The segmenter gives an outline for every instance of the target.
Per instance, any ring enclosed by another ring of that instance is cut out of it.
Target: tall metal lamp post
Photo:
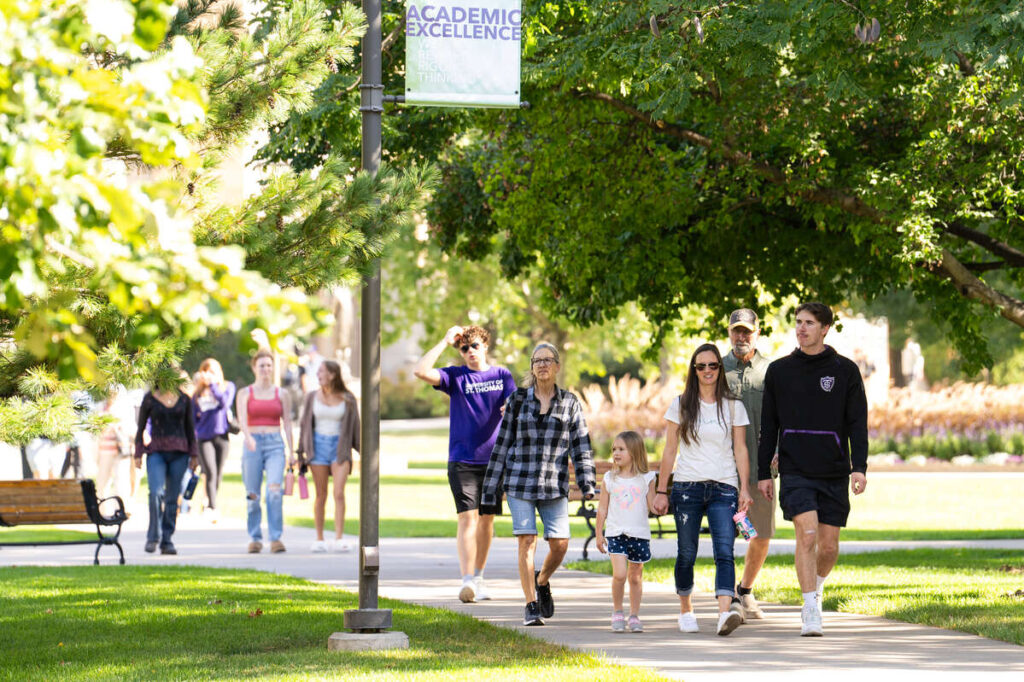
[[[379,538],[380,374],[381,275],[379,259],[373,265],[371,275],[366,279],[361,298],[361,396],[362,406],[361,437],[359,571],[359,609],[344,612],[344,625],[350,632],[335,633],[329,638],[328,649],[336,650],[408,648],[408,638],[404,633],[392,631],[392,610],[378,608],[378,583],[380,563]],[[373,176],[378,172],[382,154],[383,85],[382,80],[382,23],[381,0],[363,0],[362,7],[367,18],[368,28],[362,40],[362,76],[360,109],[362,117],[362,169]]]

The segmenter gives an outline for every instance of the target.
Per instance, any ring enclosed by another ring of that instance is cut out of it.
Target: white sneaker
[[[312,543],[310,549],[311,553],[327,553],[328,549],[326,541],[321,540],[317,540]]]
[[[819,637],[823,635],[822,622],[822,616],[817,604],[807,604],[802,609],[801,615],[802,621],[801,636],[812,636]]]
[[[342,538],[343,539],[335,539],[333,543],[332,548],[335,553],[350,553],[353,549],[353,545],[348,541]]]
[[[693,611],[681,614],[678,616],[678,627],[681,632],[690,633],[695,633],[699,631],[697,620]]]
[[[720,613],[718,621],[717,634],[720,636],[727,636],[737,628],[742,622],[742,616],[736,611],[731,610]]]
[[[479,601],[490,600],[491,598],[486,588],[486,585],[482,576],[476,576],[474,579],[476,596],[476,600]]]
[[[460,601],[467,603],[471,603],[475,601],[476,597],[476,588],[475,581],[471,578],[463,581],[459,594]]]

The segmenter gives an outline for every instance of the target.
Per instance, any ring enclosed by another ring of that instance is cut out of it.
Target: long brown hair
[[[339,363],[333,360],[324,360],[322,364],[331,374],[330,389],[334,392],[340,395],[344,398],[354,397],[348,389],[343,379],[341,369]]]
[[[725,376],[725,369],[722,363],[722,357],[719,350],[715,344],[705,343],[698,347],[691,357],[684,391],[679,398],[680,410],[677,432],[682,442],[688,445],[697,443],[699,439],[697,431],[700,409],[700,385],[695,366],[697,356],[704,352],[711,352],[715,355],[716,361],[719,365],[718,375],[715,386],[715,400],[720,421],[724,424],[723,402],[727,399],[734,399],[734,395],[730,392]]]

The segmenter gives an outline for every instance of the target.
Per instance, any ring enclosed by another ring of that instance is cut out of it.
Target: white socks
[[[810,606],[814,606],[816,609],[817,599],[817,591],[811,591],[809,592],[803,592],[802,595],[804,602],[804,607]]]
[[[828,577],[816,576],[816,593],[818,602],[821,603],[823,596],[823,586]]]

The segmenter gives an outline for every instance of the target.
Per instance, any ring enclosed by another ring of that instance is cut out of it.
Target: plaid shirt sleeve
[[[569,394],[572,398],[569,412],[570,420],[568,426],[570,436],[570,443],[574,467],[577,474],[577,483],[583,496],[595,494],[596,490],[596,470],[593,462],[592,449],[587,428],[579,402],[573,394]]]
[[[486,470],[481,497],[481,503],[490,506],[496,505],[501,495],[501,485],[504,472],[506,458],[514,443],[516,427],[516,413],[518,409],[516,398],[517,393],[513,392],[507,399],[505,403],[505,410],[493,450]]]

